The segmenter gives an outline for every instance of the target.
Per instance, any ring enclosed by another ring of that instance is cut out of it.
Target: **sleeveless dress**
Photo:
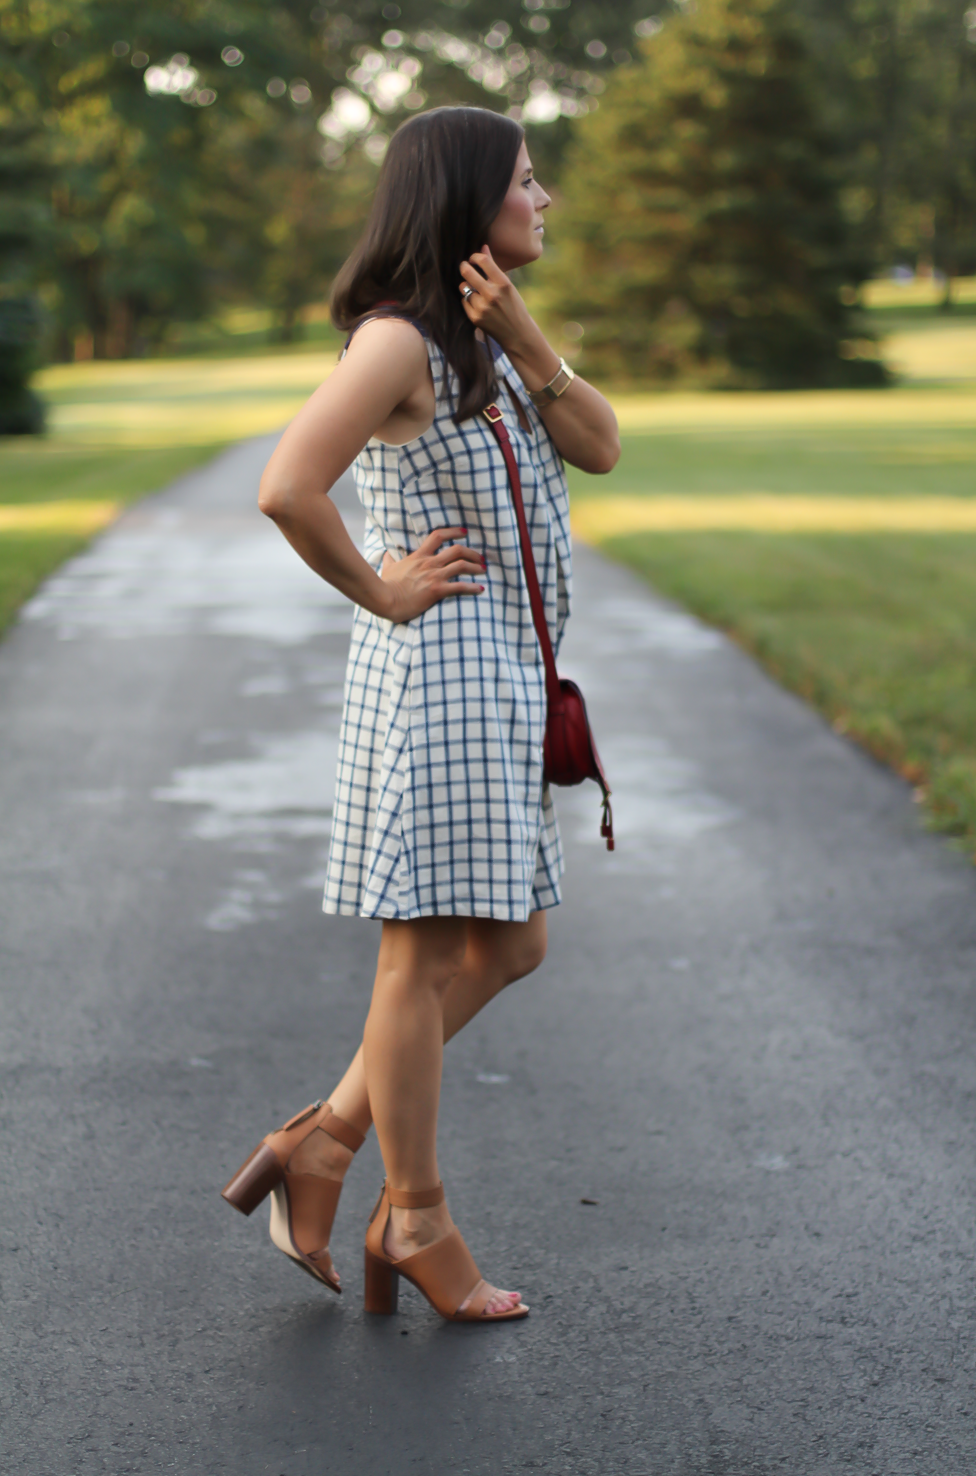
[[[532,618],[506,468],[499,445],[482,414],[456,425],[451,418],[460,387],[442,352],[425,332],[436,397],[435,419],[429,430],[399,448],[372,438],[351,467],[366,516],[365,558],[378,572],[386,550],[399,559],[444,525],[467,527],[466,544],[485,555],[482,595],[448,596],[408,623],[394,623],[356,607],[345,686],[331,839],[323,905],[325,913],[394,919],[449,915],[524,921],[532,911],[558,905],[564,865],[560,835],[542,764],[546,701],[543,661]],[[571,568],[568,492],[561,459],[509,359],[492,344],[502,408],[518,460],[526,513],[553,646],[557,651],[570,606]],[[532,430],[521,429],[509,395],[516,394]]]

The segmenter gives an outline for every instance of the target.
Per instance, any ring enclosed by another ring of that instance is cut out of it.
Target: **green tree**
[[[912,213],[926,235],[932,263],[945,279],[944,308],[952,306],[952,278],[976,270],[976,7],[971,7],[962,15],[954,4],[947,14],[941,10],[927,16],[923,54],[923,79],[927,104],[914,153],[915,167],[902,183],[902,194],[916,207]]]
[[[799,0],[799,10],[816,56],[822,83],[821,96],[848,148],[847,201],[851,215],[860,223],[865,246],[878,270],[901,261],[941,271],[946,277],[945,306],[950,305],[952,277],[976,269],[976,7],[960,0],[832,0]]]
[[[333,64],[304,7],[293,0],[270,9],[254,0],[221,7],[203,0],[179,0],[163,8],[123,0],[0,0],[0,110],[8,109],[42,140],[50,230],[33,275],[59,331],[61,354],[68,357],[77,334],[87,334],[96,357],[120,357],[164,335],[170,321],[204,313],[223,286],[214,262],[215,199],[229,199],[215,163],[226,156],[220,137],[249,115],[271,107],[280,126],[279,153],[291,143],[289,124],[328,99]],[[267,222],[267,198],[254,185],[272,130],[237,129],[237,136],[256,143],[255,168],[238,170],[245,187],[232,215],[239,225],[249,200],[255,231]]]
[[[38,300],[33,292],[33,262],[46,243],[50,223],[45,199],[50,182],[46,168],[43,132],[36,117],[20,110],[16,77],[10,76],[7,87],[0,90],[0,434],[33,433],[43,428],[43,406],[28,386],[35,361],[42,318]]]
[[[858,323],[847,298],[867,269],[841,206],[841,151],[820,118],[810,56],[785,0],[701,0],[646,44],[640,63],[624,67],[612,78],[598,111],[581,120],[566,159],[556,251],[546,271],[551,311],[584,327],[583,366],[605,374],[635,379],[680,377],[729,386],[798,386],[877,381],[883,374],[875,362],[857,358]]]
[[[376,178],[376,166],[360,148],[350,150],[341,168],[327,168],[323,161],[323,141],[313,110],[282,115],[272,99],[255,95],[249,109],[216,129],[199,167],[211,185],[202,218],[210,247],[211,267],[229,292],[245,293],[274,312],[274,337],[285,343],[301,334],[301,309],[326,298],[331,279],[349,252],[364,218]]]

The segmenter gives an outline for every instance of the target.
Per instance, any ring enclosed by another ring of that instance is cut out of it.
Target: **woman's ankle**
[[[392,1243],[398,1248],[401,1258],[408,1253],[422,1249],[447,1235],[452,1227],[452,1222],[446,1203],[422,1209],[392,1207],[385,1238],[388,1246]]]

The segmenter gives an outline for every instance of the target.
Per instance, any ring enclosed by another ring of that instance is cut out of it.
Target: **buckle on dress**
[[[484,408],[483,413],[489,423],[494,424],[504,419],[503,413],[497,405],[493,403]]]

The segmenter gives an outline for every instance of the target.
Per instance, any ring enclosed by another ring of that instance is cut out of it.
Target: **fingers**
[[[474,295],[462,299],[462,303],[470,318],[475,307],[485,313],[497,304],[504,289],[512,287],[510,281],[494,261],[486,246],[481,252],[475,252],[468,260],[461,263],[460,272],[464,280],[459,286],[459,291],[464,292],[466,287],[472,288]]]
[[[469,259],[489,281],[499,286],[504,286],[510,284],[507,276],[495,262],[488,246],[486,244],[480,252],[473,253]]]
[[[481,272],[477,271],[475,267],[471,265],[471,260],[462,261],[459,269],[461,274],[465,279],[465,284],[474,288],[477,293],[479,288],[484,288],[486,284],[486,276]]]
[[[421,553],[433,553],[439,550],[442,544],[450,540],[456,540],[467,535],[467,528],[458,526],[436,529],[426,536],[416,552]]]
[[[453,541],[467,533],[466,528],[449,528],[435,530],[425,538],[417,551],[417,556],[431,558],[437,565],[446,564],[459,559],[468,561],[476,573],[487,566],[484,557],[480,552],[463,545],[459,546]]]
[[[486,572],[486,567],[482,561],[478,560],[477,562],[458,560],[438,569],[437,574],[442,579],[453,579],[459,577],[478,578],[483,577]]]
[[[472,310],[476,308],[481,309],[490,305],[480,288],[486,287],[485,278],[466,262],[462,262],[460,269],[461,274],[464,279],[459,285],[459,290],[463,295],[469,287],[473,290],[473,295],[467,296],[462,296],[462,305],[470,318],[472,314]]]
[[[485,591],[485,586],[461,580],[457,580],[447,584],[443,588],[438,590],[436,596],[438,600],[444,597],[452,595],[479,595]]]
[[[483,554],[466,546],[453,545],[441,547],[439,552],[431,556],[433,561],[438,564],[445,564],[457,560],[465,560],[482,568],[486,568],[486,562]]]

